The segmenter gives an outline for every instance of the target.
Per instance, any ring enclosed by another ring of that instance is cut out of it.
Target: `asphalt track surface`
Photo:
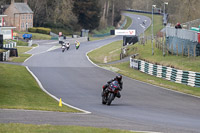
[[[58,42],[42,41],[37,41],[40,46],[28,52],[34,54],[34,55],[23,64],[29,68],[39,80],[46,91],[58,98],[62,98],[63,102],[84,110],[91,112],[91,114],[78,114],[53,112],[37,111],[15,110],[0,110],[0,123],[22,123],[43,124],[66,125],[79,125],[84,126],[105,127],[109,128],[146,131],[173,133],[196,133],[200,132],[200,98],[168,90],[169,89],[162,88],[131,79],[127,77],[123,76],[124,88],[121,93],[122,97],[120,99],[116,98],[112,103],[111,106],[101,105],[101,88],[105,83],[116,75],[116,73],[97,67],[88,60],[86,53],[91,50],[118,40],[122,39],[121,35],[114,37],[103,40],[81,43],[80,49],[76,50],[74,45],[71,45],[70,50],[63,53],[62,54],[61,49],[46,51]],[[146,20],[147,20],[146,26],[151,24],[150,19],[143,16],[125,14],[133,18],[133,23],[130,28],[137,30],[137,34],[141,34],[143,32],[143,28],[139,24]]]

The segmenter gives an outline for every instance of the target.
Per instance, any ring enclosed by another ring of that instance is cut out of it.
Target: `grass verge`
[[[132,23],[132,19],[130,17],[126,16],[127,22],[125,26],[124,25],[123,29],[127,29]]]
[[[196,87],[193,87],[168,81],[164,79],[155,77],[130,68],[129,66],[129,62],[110,65],[103,65],[100,63],[105,63],[104,60],[106,56],[108,62],[113,62],[111,61],[119,60],[119,56],[121,45],[118,43],[123,43],[119,41],[107,45],[88,53],[89,58],[95,63],[97,64],[101,64],[101,66],[105,67],[129,77],[135,79],[145,82],[153,84],[159,86],[186,93],[198,96],[200,96],[200,89]],[[148,41],[147,44],[143,45],[136,44],[134,45],[128,46],[128,55],[133,55],[131,54],[139,53],[139,57],[138,55],[137,58],[153,63],[176,68],[178,69],[190,71],[200,72],[200,57],[191,57],[189,58],[184,56],[168,55],[164,56],[162,55],[162,51],[157,48],[156,49],[154,45],[154,55],[152,55],[152,50],[151,41]],[[158,32],[162,27],[162,23],[160,16],[155,16],[155,18],[154,27],[159,26],[153,31]],[[146,35],[149,34],[150,28],[149,28]],[[115,54],[111,53],[113,51],[117,52]]]
[[[20,63],[24,62],[25,60],[31,56],[30,54],[26,54],[25,52],[30,50],[34,47],[17,47],[18,53],[18,57],[10,57],[9,61]]]
[[[96,63],[105,63],[116,60],[118,60],[121,58],[117,55],[119,55],[121,51],[120,46],[122,45],[122,41],[118,41],[113,43],[112,43],[109,45],[104,46],[101,48],[95,50],[89,53],[88,54],[88,55],[93,62]]]
[[[146,74],[134,69],[130,68],[130,66],[129,62],[123,62],[125,63],[121,63],[110,65],[105,65],[102,67],[111,67],[116,70],[118,71],[114,71],[121,74],[122,74],[133,79],[134,79],[148,83],[162,87],[177,91],[185,93],[190,94],[197,96],[200,96],[200,89],[196,87],[193,87],[182,84],[177,83],[173,82],[160,78]]]
[[[17,109],[41,110],[55,111],[68,112],[80,112],[78,111],[70,108],[66,106],[61,107],[57,106],[59,105],[57,101],[56,101],[41,90],[37,83],[30,73],[28,72],[24,66],[20,66],[14,65],[4,64],[0,63],[0,73],[1,77],[0,84],[0,108]]]
[[[0,108],[17,109],[41,110],[53,111],[68,112],[81,112],[74,109],[70,108],[66,106],[61,107],[57,106],[59,105],[57,101],[56,101],[41,90],[37,83],[30,73],[28,72],[24,66],[11,65],[7,64],[0,63],[0,74],[1,78],[0,83]],[[13,62],[25,62],[23,61],[32,55],[23,53],[33,48],[31,47],[18,47],[18,53],[19,57],[12,57],[11,60]]]
[[[12,132],[19,133],[38,133],[137,133],[135,132],[120,130],[111,129],[103,128],[86,127],[76,126],[67,126],[49,125],[40,125],[22,124],[0,124],[0,132],[5,133],[14,133]]]
[[[35,40],[50,40],[51,38],[51,36],[49,35],[37,33],[25,32],[17,32],[19,37],[22,38],[22,35],[25,34],[32,34],[32,39]],[[15,30],[15,32],[16,32],[16,31]]]
[[[114,45],[117,46],[118,42],[117,42],[106,45],[89,53],[88,54],[89,58],[95,63],[107,68],[112,68],[111,70],[122,74],[128,77],[159,86],[186,93],[198,96],[200,96],[200,89],[196,87],[192,87],[185,85],[172,82],[168,81],[164,79],[155,77],[135,70],[131,68],[129,62],[110,65],[104,65],[100,64],[105,60],[103,60],[107,55],[107,59],[112,59],[112,61],[116,61],[113,59],[115,58],[119,60],[119,52],[120,52],[115,46],[115,50],[113,48]],[[136,58],[141,59],[149,62],[158,64],[166,66],[173,67],[178,69],[191,71],[200,72],[200,67],[199,69],[200,63],[200,57],[191,57],[191,58],[179,56],[171,55],[166,56],[162,56],[162,51],[156,48],[154,48],[154,55],[152,55],[151,47],[151,43],[150,41],[145,45],[141,45],[137,44],[129,46],[129,55],[136,54],[134,53],[139,53],[139,56]],[[110,54],[109,56],[109,51],[113,51],[117,50],[116,51],[116,57],[115,54]],[[97,55],[100,53],[101,57]]]

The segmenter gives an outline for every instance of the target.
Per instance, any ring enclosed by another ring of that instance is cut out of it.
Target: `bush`
[[[36,33],[37,28],[33,27],[34,28],[29,28],[28,31],[34,33]]]
[[[28,31],[34,33],[40,33],[49,35],[51,31],[51,29],[50,28],[38,27],[32,27],[34,28],[29,28]]]

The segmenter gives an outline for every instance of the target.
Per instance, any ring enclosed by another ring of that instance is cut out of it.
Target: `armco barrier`
[[[129,9],[124,10],[126,11],[133,12],[144,13],[148,14],[152,14],[152,12],[148,11],[139,10]],[[160,15],[161,15],[163,14],[159,12],[155,12],[154,10],[153,14]]]
[[[17,46],[16,43],[17,42],[11,42],[7,44],[5,44],[4,43],[3,48],[13,48]]]
[[[164,78],[164,79],[178,83],[179,83],[195,87],[200,87],[200,72],[186,71],[173,68],[160,65],[156,65],[148,62],[136,59],[134,59],[130,57],[130,67],[133,68],[137,69],[142,72],[146,73],[150,75],[153,75],[160,78]],[[139,67],[134,67],[137,66]]]
[[[6,51],[8,52],[3,52],[2,57],[1,61],[2,60],[3,61],[7,61],[10,55],[10,50]]]
[[[15,48],[17,46],[16,42],[9,42],[8,44],[4,44],[3,47],[3,49],[7,50],[7,52],[3,52],[0,57],[1,58],[0,61],[7,61],[10,56],[11,53],[12,55],[12,51],[9,51],[13,49],[13,51],[14,49],[17,53],[17,49],[16,51]],[[18,55],[16,52],[17,57]]]

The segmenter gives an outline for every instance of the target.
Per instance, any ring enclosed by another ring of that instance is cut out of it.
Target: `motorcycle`
[[[66,48],[66,44],[64,43],[62,43],[61,50],[62,48],[62,52],[64,52]]]
[[[109,85],[104,91],[102,95],[102,104],[105,104],[110,105],[112,101],[113,101],[120,90],[120,87],[118,82],[116,81],[114,81],[109,84]],[[104,89],[104,86],[103,87]]]
[[[68,41],[66,44],[66,48],[68,51],[70,47],[70,43]]]
[[[64,52],[66,48],[68,50],[70,47],[70,43],[68,42],[62,42],[61,46],[62,44],[61,48],[63,53]]]

